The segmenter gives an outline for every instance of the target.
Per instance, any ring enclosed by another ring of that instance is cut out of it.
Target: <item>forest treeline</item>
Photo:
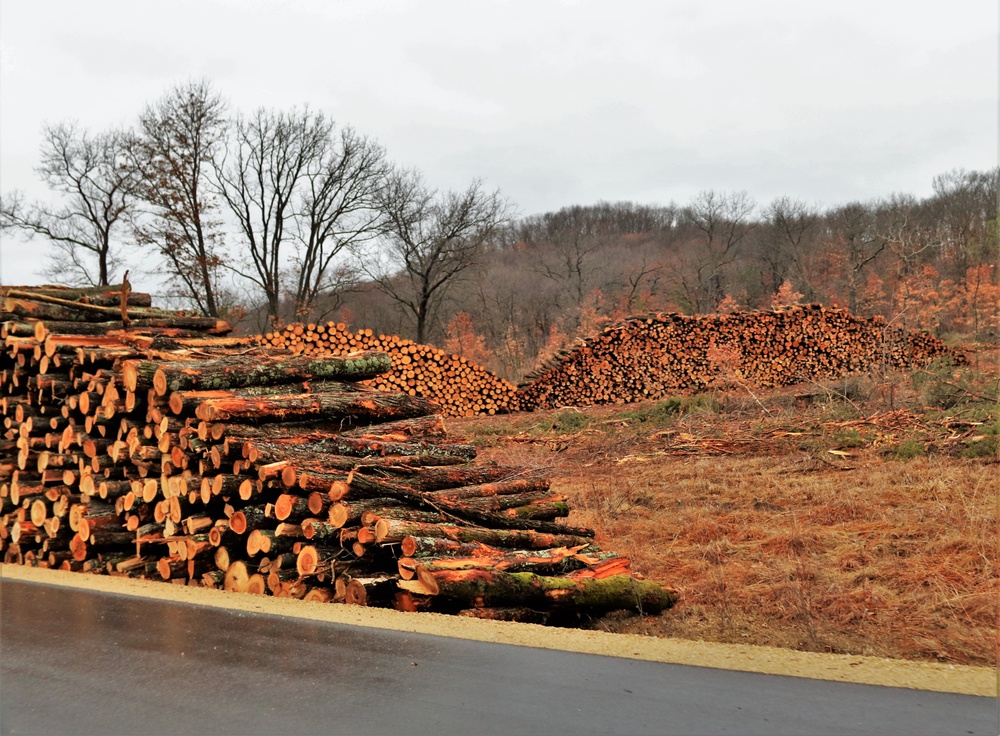
[[[515,381],[573,341],[618,318],[647,312],[714,313],[814,302],[843,307],[860,316],[882,315],[893,325],[982,340],[994,338],[1000,326],[998,207],[1000,169],[946,171],[935,177],[930,197],[893,193],[877,199],[822,206],[787,197],[757,203],[749,193],[705,190],[684,203],[603,202],[523,217],[501,193],[474,178],[463,191],[439,191],[418,172],[396,166],[378,142],[311,109],[233,111],[207,81],[178,85],[142,110],[131,128],[93,134],[68,122],[46,126],[38,173],[54,194],[54,203],[32,203],[15,190],[0,199],[0,227],[51,241],[48,281],[99,284],[120,282],[124,271],[156,256],[172,305],[237,321],[245,331],[260,331],[284,322],[332,320],[441,346]]]
[[[849,203],[825,209],[784,197],[759,206],[746,193],[702,192],[685,205],[648,206],[625,202],[570,207],[517,221],[508,226],[453,291],[434,329],[434,341],[486,365],[511,380],[526,374],[575,339],[590,336],[606,324],[630,315],[661,311],[695,314],[764,309],[803,302],[845,307],[860,316],[882,315],[889,323],[909,329],[924,329],[942,337],[955,334],[994,340],[1000,325],[1000,289],[997,282],[998,241],[997,202],[1000,169],[985,171],[951,171],[934,178],[934,195],[925,199],[899,194],[878,200]],[[346,321],[404,334],[412,331],[407,320],[374,289],[362,287],[347,298],[340,312]]]

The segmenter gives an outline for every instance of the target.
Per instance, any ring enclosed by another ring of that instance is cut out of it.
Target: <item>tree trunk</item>
[[[602,579],[588,578],[578,580],[562,577],[542,576],[527,572],[518,573],[484,570],[443,570],[430,573],[438,587],[437,596],[461,604],[464,608],[476,602],[488,607],[523,606],[546,608],[556,611],[576,611],[594,614],[602,614],[617,610],[633,610],[646,615],[655,615],[673,606],[677,599],[676,593],[653,582],[638,580],[629,575],[617,575]],[[406,581],[401,581],[400,586],[406,589]]]
[[[252,397],[239,395],[235,392],[212,392],[216,395],[199,400],[196,392],[176,392],[170,396],[173,409],[174,396],[181,395],[184,403],[193,402],[197,404],[196,416],[206,422],[224,421],[254,424],[302,420],[307,418],[330,421],[347,419],[355,423],[398,419],[419,416],[428,412],[429,407],[425,400],[401,394],[389,394],[350,388],[345,386],[314,393]]]
[[[230,356],[206,360],[173,362],[151,361],[128,361],[122,366],[126,385],[132,391],[153,387],[159,396],[178,391],[227,390],[255,386],[266,386],[322,379],[345,381],[358,381],[367,380],[390,369],[389,356],[379,353],[359,353],[346,357],[317,358],[306,356]]]
[[[477,526],[461,526],[442,523],[433,524],[391,519],[383,519],[386,523],[383,533],[375,538],[378,543],[403,543],[407,537],[414,538],[446,539],[461,543],[479,543],[495,547],[519,549],[545,549],[555,547],[576,547],[594,544],[591,537],[572,534],[555,534],[529,530],[495,529]],[[405,551],[412,546],[407,542],[403,547],[404,554],[413,555]]]

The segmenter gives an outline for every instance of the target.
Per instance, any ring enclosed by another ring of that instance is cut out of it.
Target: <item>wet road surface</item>
[[[505,645],[218,609],[8,580],[0,583],[0,733],[15,734],[605,734],[998,734],[1000,729],[997,701],[991,698],[757,674]]]

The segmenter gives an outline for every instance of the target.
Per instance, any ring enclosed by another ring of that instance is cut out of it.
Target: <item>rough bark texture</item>
[[[315,358],[300,356],[273,356],[260,350],[245,355],[229,356],[209,360],[170,362],[138,361],[124,363],[123,373],[130,390],[156,388],[158,396],[175,391],[227,390],[255,386],[286,384],[316,379],[323,380],[358,381],[367,380],[389,369],[388,355],[377,353],[358,353],[341,357]],[[136,381],[130,381],[130,375],[136,375]]]
[[[194,405],[197,418],[211,422],[233,422],[255,424],[313,419],[331,421],[340,420],[351,424],[399,419],[421,415],[429,409],[426,401],[403,394],[388,394],[342,385],[336,385],[309,393],[252,396],[253,389],[204,392],[187,391],[173,393],[170,397],[180,396],[185,406]]]
[[[637,580],[633,576],[623,574],[601,579],[543,576],[528,572],[511,573],[489,570],[443,570],[431,573],[439,589],[437,595],[442,599],[452,601],[463,608],[468,608],[470,604],[481,602],[485,607],[526,605],[533,608],[548,608],[557,612],[578,611],[593,614],[600,614],[616,610],[635,609],[645,614],[655,615],[671,607],[677,601],[675,593],[653,582]]]

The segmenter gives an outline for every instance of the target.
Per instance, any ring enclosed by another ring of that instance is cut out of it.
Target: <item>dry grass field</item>
[[[969,370],[937,366],[911,374],[866,376],[763,393],[731,381],[710,393],[626,406],[585,407],[450,421],[450,433],[476,441],[482,459],[552,469],[554,490],[570,494],[571,522],[596,528],[601,546],[631,556],[635,571],[679,590],[680,604],[660,617],[623,616],[580,623],[610,631],[985,666],[997,664],[1000,595],[998,515],[1000,414],[996,400],[1000,377],[996,350],[980,351]]]

